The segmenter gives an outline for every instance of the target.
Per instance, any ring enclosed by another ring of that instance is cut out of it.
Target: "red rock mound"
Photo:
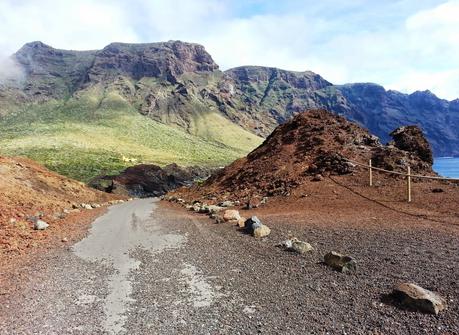
[[[236,161],[211,177],[200,190],[200,193],[216,195],[221,194],[230,194],[236,198],[249,197],[255,194],[262,196],[288,195],[291,189],[314,179],[320,180],[321,176],[349,174],[355,172],[355,167],[349,160],[366,163],[372,158],[375,162],[374,166],[399,171],[406,171],[406,167],[410,165],[414,173],[432,174],[431,162],[424,158],[419,156],[419,147],[426,148],[415,144],[412,136],[413,128],[409,127],[410,133],[404,135],[404,129],[396,131],[398,138],[404,138],[404,143],[411,143],[411,147],[405,146],[401,149],[392,144],[385,146],[380,143],[379,139],[358,125],[325,110],[311,110],[298,115],[290,121],[276,128],[263,144],[252,152],[246,157]],[[421,131],[414,131],[417,138],[425,141]],[[413,151],[406,150],[413,147]]]

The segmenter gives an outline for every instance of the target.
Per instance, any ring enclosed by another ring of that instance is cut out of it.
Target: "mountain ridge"
[[[41,42],[28,43],[12,56],[26,73],[20,85],[4,85],[0,87],[0,130],[13,124],[23,128],[27,124],[22,121],[40,121],[41,126],[46,127],[40,120],[48,115],[48,124],[61,125],[63,119],[70,119],[86,126],[96,121],[107,123],[122,109],[124,118],[135,118],[137,128],[140,116],[210,143],[214,143],[233,152],[231,157],[249,152],[278,125],[284,123],[297,114],[309,109],[325,108],[365,127],[385,141],[390,141],[389,132],[398,127],[411,124],[421,126],[432,145],[436,156],[459,156],[459,99],[451,101],[440,99],[428,90],[406,94],[372,83],[359,83],[335,85],[312,71],[289,71],[273,67],[253,66],[242,66],[222,71],[202,45],[178,41],[140,44],[112,43],[100,50],[74,51],[55,49]],[[17,150],[9,142],[7,154],[28,154],[29,149]],[[151,161],[152,157],[147,162],[165,164],[173,161]],[[15,138],[14,131],[10,131],[8,139]],[[17,138],[13,143],[22,143],[23,139]],[[146,158],[139,154],[138,159],[143,162]],[[50,131],[44,135],[49,142]],[[195,165],[201,161],[187,160]],[[213,157],[213,152],[201,154]],[[7,139],[0,136],[0,144]],[[209,158],[215,163],[219,161]]]

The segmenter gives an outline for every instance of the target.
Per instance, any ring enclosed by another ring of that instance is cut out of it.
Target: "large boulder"
[[[269,227],[263,224],[256,216],[252,216],[252,217],[246,220],[244,224],[245,231],[253,235],[254,237],[259,238],[265,237],[269,235],[271,231]]]
[[[404,306],[411,309],[433,314],[437,314],[447,308],[446,300],[437,294],[433,292],[423,288],[413,283],[403,283],[396,286],[394,290],[393,294],[398,301]]]
[[[417,126],[408,126],[400,127],[395,130],[390,134],[393,138],[393,142],[394,146],[402,150],[414,153],[421,159],[429,164],[433,164],[433,156],[431,147],[429,143],[425,137],[421,129]]]
[[[257,216],[252,216],[252,217],[246,220],[244,224],[244,227],[247,233],[253,234],[254,230],[257,228],[262,226],[263,225],[261,221],[259,220]]]

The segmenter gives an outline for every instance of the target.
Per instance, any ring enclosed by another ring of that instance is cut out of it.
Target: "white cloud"
[[[112,41],[138,42],[137,36],[126,19],[125,13],[118,6],[113,6],[111,2],[86,0],[74,1],[43,0],[39,1],[27,1],[1,0],[0,5],[0,47],[4,50],[8,50],[11,54],[24,44],[31,41],[39,40],[60,48],[79,49],[89,49],[100,48]]]
[[[22,68],[8,56],[0,56],[0,84],[11,83],[20,83],[21,80],[24,79],[24,73]]]

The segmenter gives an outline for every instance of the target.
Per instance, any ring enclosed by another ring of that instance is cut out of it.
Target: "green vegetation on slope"
[[[114,91],[107,92],[99,87],[92,87],[75,98],[64,101],[53,101],[42,104],[31,104],[18,111],[9,114],[0,120],[0,153],[6,155],[21,155],[29,157],[62,174],[79,180],[86,181],[99,174],[116,173],[128,166],[138,163],[152,163],[163,165],[174,162],[183,165],[195,165],[218,166],[226,164],[244,155],[261,143],[261,139],[232,124],[227,120],[211,113],[202,116],[209,127],[215,127],[219,130],[210,130],[201,137],[189,134],[182,130],[168,126],[141,115],[123,98]],[[220,121],[221,127],[217,128]]]

